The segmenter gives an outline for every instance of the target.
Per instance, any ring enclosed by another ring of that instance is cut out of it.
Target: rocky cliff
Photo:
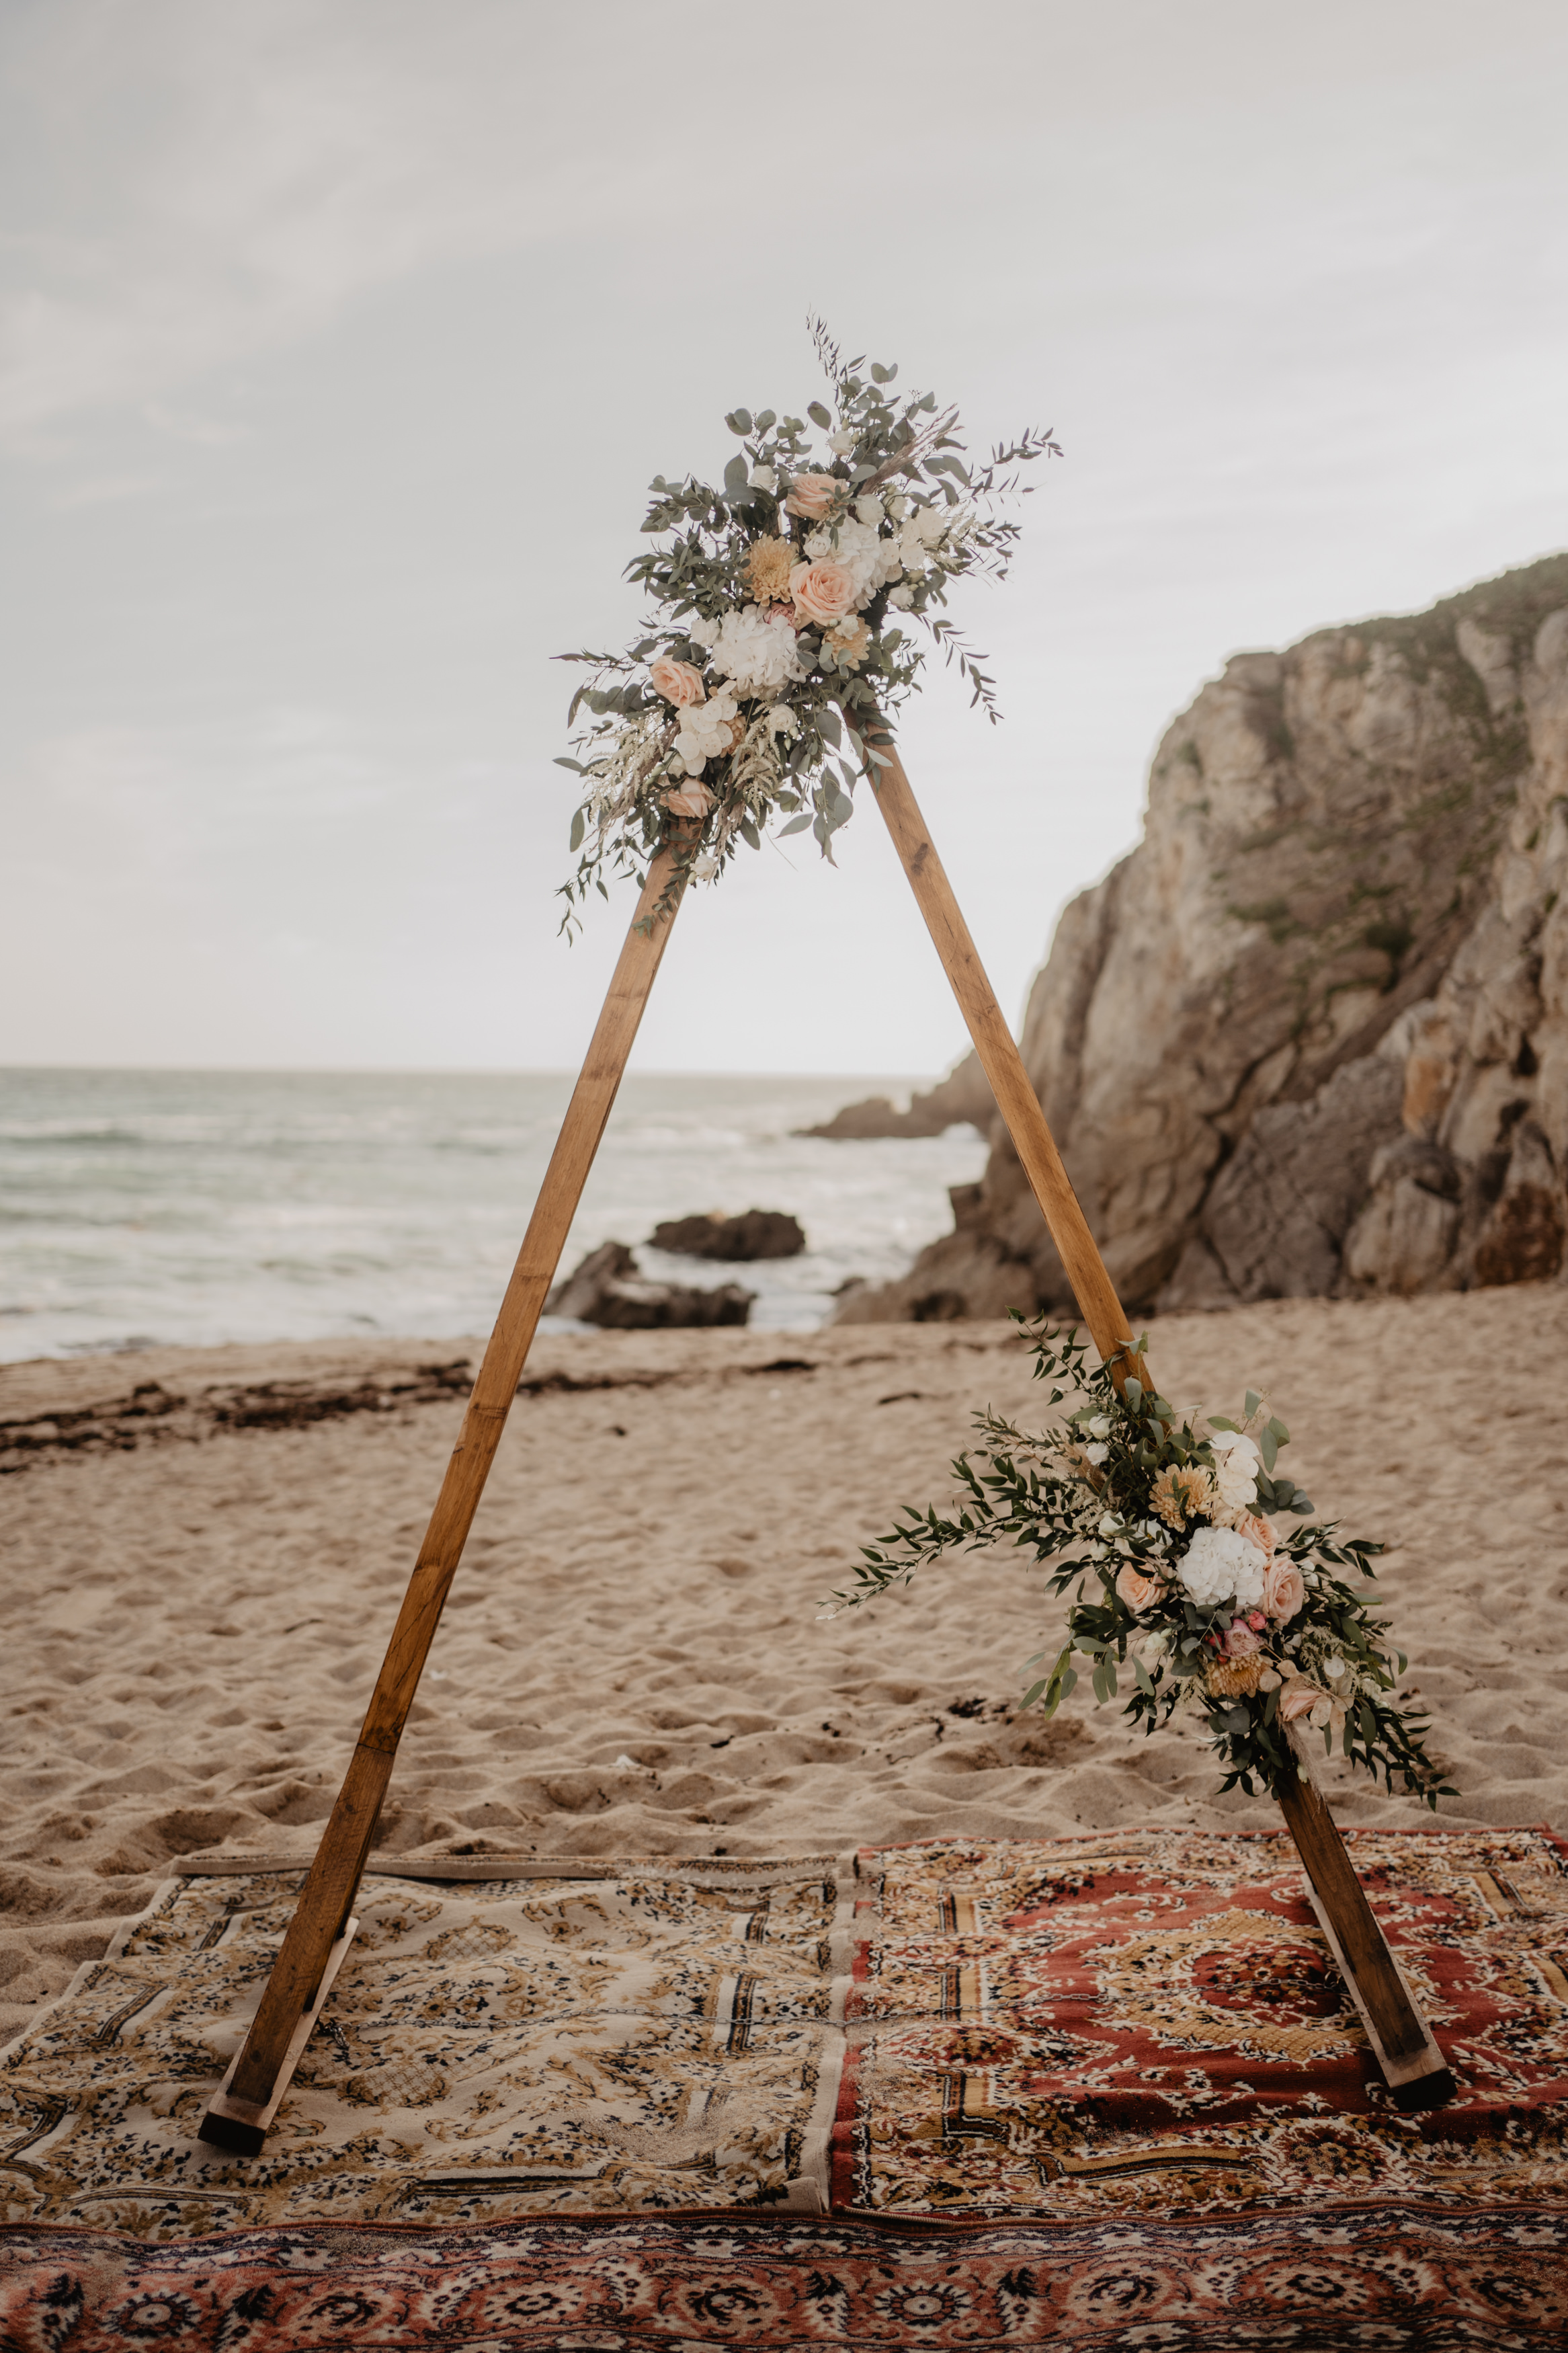
[[[1568,860],[1568,556],[1555,556],[1443,601],[1426,613],[1320,632],[1284,652],[1238,655],[1171,727],[1154,757],[1143,841],[1100,883],[1068,905],[1029,1000],[1020,1046],[1120,1293],[1132,1311],[1275,1297],[1457,1288],[1559,1275],[1568,1214],[1568,905],[1558,904]],[[840,1320],[917,1320],[1069,1304],[1064,1274],[999,1122],[984,1182],[954,1192],[955,1231],[928,1249],[901,1282],[848,1294]],[[960,1065],[952,1094],[973,1092],[973,1074]]]

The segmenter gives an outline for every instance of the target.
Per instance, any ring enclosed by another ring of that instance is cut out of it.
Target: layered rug
[[[847,1980],[853,1875],[798,1861],[784,1866],[625,1864],[593,1881],[538,1876],[451,1886],[368,1875],[361,1888],[358,1932],[259,2158],[233,2157],[196,2139],[205,2105],[244,2037],[302,1883],[299,1871],[176,1879],[0,2060],[0,2218],[67,2221],[156,2238],[316,2219],[462,2221],[521,2211],[743,2206],[823,2211],[843,2042],[834,2002]]]
[[[10,2353],[122,2353],[174,2345],[185,2353],[379,2352],[625,2353],[740,2346],[773,2353],[806,2348],[1068,2347],[1076,2353],[1558,2353],[1568,2338],[1568,2217],[1562,2211],[1465,2214],[1394,2206],[1306,2218],[1274,2216],[1233,2223],[990,2221],[948,2224],[822,2219],[543,2217],[430,2233],[367,2225],[251,2232],[151,2248],[68,2231],[47,2235],[0,2280],[0,2341]]]
[[[1117,1831],[1042,1842],[923,1842],[834,1862],[595,1864],[598,1877],[520,1875],[456,1886],[367,1878],[359,1934],[261,2158],[239,2160],[195,2139],[201,2115],[251,2015],[300,1884],[297,1871],[180,1877],[0,2060],[0,2348],[74,2353],[154,2341],[261,2353],[299,2346],[629,2347],[1055,2343],[1129,2353],[1202,2346],[1568,2346],[1568,1848],[1544,1830],[1347,1833],[1353,1860],[1458,2084],[1447,2107],[1409,2116],[1393,2108],[1318,1929],[1289,1836]]]
[[[1470,1831],[1348,1831],[1348,1848],[1390,1944],[1457,2081],[1458,2095],[1442,2109],[1405,2116],[1393,2106],[1305,1894],[1305,1881],[1288,1832],[1215,1836],[1179,1831],[1096,1834],[1038,1843],[926,1843],[863,1854],[864,1907],[845,2014],[849,2042],[836,2129],[833,2206],[888,2212],[982,2211],[1104,2216],[1299,2209],[1384,2196],[1492,2205],[1568,2197],[1568,1846],[1542,1829]]]

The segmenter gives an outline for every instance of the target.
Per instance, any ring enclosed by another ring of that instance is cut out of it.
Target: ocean
[[[0,1071],[0,1359],[367,1334],[439,1337],[489,1332],[572,1087],[570,1076],[12,1070]],[[632,1245],[649,1275],[710,1284],[735,1279],[756,1293],[752,1326],[806,1330],[826,1319],[836,1288],[851,1276],[889,1279],[951,1223],[946,1187],[979,1177],[986,1146],[968,1125],[935,1138],[831,1144],[792,1133],[871,1092],[904,1099],[908,1079],[644,1075],[626,1078],[584,1194],[562,1268],[609,1238]],[[794,1260],[722,1268],[638,1248],[659,1219],[716,1208],[733,1213],[753,1207],[793,1211],[807,1231],[807,1252]]]

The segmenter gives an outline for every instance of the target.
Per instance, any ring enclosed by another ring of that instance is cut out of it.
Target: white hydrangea
[[[1215,1478],[1220,1502],[1231,1510],[1253,1508],[1257,1500],[1256,1482],[1261,1461],[1258,1448],[1251,1439],[1240,1433],[1223,1430],[1214,1432],[1211,1442],[1216,1460]]]
[[[1233,1530],[1205,1525],[1198,1528],[1176,1565],[1181,1580],[1198,1607],[1209,1608],[1232,1599],[1242,1608],[1255,1607],[1261,1601],[1268,1559],[1260,1548]]]
[[[785,683],[800,681],[807,675],[797,661],[795,630],[787,617],[767,616],[756,605],[728,610],[718,625],[703,624],[705,634],[700,641],[710,647],[710,666],[719,675],[730,678],[736,695],[775,694]]]
[[[679,728],[675,748],[686,776],[700,776],[707,758],[721,756],[730,747],[730,726],[739,713],[734,694],[722,691],[702,703],[684,709],[679,713]]]
[[[819,526],[806,538],[805,554],[810,560],[837,562],[850,573],[854,585],[855,608],[862,608],[886,582],[899,578],[900,565],[897,543],[879,531],[876,525],[847,515],[834,527]]]

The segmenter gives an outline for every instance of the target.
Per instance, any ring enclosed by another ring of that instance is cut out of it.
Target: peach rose
[[[1289,1723],[1310,1715],[1321,1696],[1312,1685],[1303,1681],[1289,1685],[1285,1691],[1279,1706],[1279,1720]]]
[[[1232,1523],[1235,1531],[1261,1550],[1267,1558],[1272,1558],[1278,1540],[1276,1528],[1268,1518],[1255,1513],[1242,1512]]]
[[[1261,1649],[1259,1637],[1249,1625],[1238,1619],[1232,1623],[1226,1638],[1226,1651],[1231,1660],[1249,1658]]]
[[[1115,1583],[1115,1589],[1121,1599],[1134,1611],[1142,1609],[1156,1599],[1161,1589],[1158,1580],[1145,1577],[1129,1562],[1121,1567]]]
[[[1275,1557],[1265,1573],[1263,1601],[1265,1608],[1271,1616],[1282,1621],[1292,1618],[1303,1606],[1305,1596],[1304,1580],[1300,1569],[1289,1556]]]
[[[700,779],[689,779],[680,789],[666,792],[665,806],[671,815],[698,821],[704,818],[713,805],[713,797]]]
[[[786,511],[804,519],[819,520],[828,512],[837,496],[847,486],[832,475],[808,471],[794,478],[785,503]]]
[[[656,691],[675,707],[684,708],[701,703],[707,698],[700,672],[690,664],[662,656],[651,662],[648,678]]]
[[[833,624],[852,611],[854,603],[854,577],[847,568],[829,558],[811,563],[799,563],[790,571],[789,587],[797,612],[822,625]]]

